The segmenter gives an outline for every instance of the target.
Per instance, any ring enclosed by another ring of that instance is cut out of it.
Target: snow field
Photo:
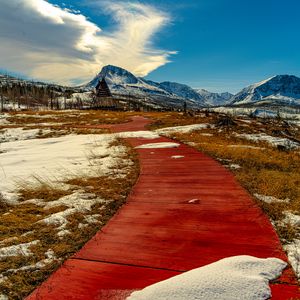
[[[0,163],[0,189],[4,197],[8,203],[16,203],[17,199],[17,190],[19,186],[36,183],[37,179],[47,182],[58,182],[82,176],[85,177],[90,177],[98,175],[109,176],[118,173],[117,166],[121,163],[131,163],[123,159],[127,149],[123,146],[110,146],[116,139],[116,135],[103,134],[105,135],[70,135],[54,138],[24,140],[4,143],[1,144]],[[120,176],[123,174],[116,174]]]

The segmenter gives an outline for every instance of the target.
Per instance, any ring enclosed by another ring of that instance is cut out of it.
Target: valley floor
[[[0,115],[0,226],[1,230],[0,245],[0,282],[2,298],[21,299],[40,283],[68,257],[74,253],[100,229],[123,203],[137,178],[139,171],[135,150],[120,138],[129,136],[113,134],[97,125],[120,123],[129,120],[134,113],[124,113],[92,111],[60,111],[62,112],[17,113]],[[238,180],[253,196],[270,218],[281,239],[295,272],[300,276],[300,192],[299,188],[300,176],[300,149],[299,145],[300,131],[298,126],[279,119],[265,119],[235,118],[215,113],[203,113],[193,116],[176,113],[143,113],[155,121],[147,132],[131,133],[131,136],[139,137],[164,135],[183,142],[212,156],[232,171]]]

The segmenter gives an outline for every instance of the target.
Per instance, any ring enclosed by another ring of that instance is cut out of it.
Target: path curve
[[[211,158],[184,144],[180,144],[179,148],[159,149],[137,149],[139,155],[141,170],[140,176],[129,197],[127,202],[109,222],[76,254],[65,262],[63,266],[29,296],[26,300],[41,299],[75,299],[86,300],[90,299],[117,300],[125,299],[131,292],[191,269],[206,265],[226,257],[238,255],[250,255],[262,258],[275,257],[287,260],[277,235],[268,219],[256,205],[251,197],[235,180],[233,174]],[[289,267],[278,280],[271,284],[273,300],[282,300],[300,297],[296,281],[292,271]],[[109,126],[114,132],[143,130],[150,120],[140,117],[135,117],[132,122]],[[145,143],[170,142],[167,138],[162,137],[154,140],[131,138],[127,140],[135,147]],[[176,160],[171,156],[184,156]]]

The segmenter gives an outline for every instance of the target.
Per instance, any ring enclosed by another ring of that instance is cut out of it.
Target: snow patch
[[[231,169],[232,169],[236,170],[241,168],[241,166],[237,164],[231,164],[227,166]]]
[[[33,255],[32,254],[31,250],[30,252],[30,247],[39,243],[40,241],[38,240],[27,243],[25,243],[2,248],[0,250],[0,259],[3,259],[7,257],[20,256],[18,255],[27,256]]]
[[[1,130],[0,131],[0,143],[16,141],[32,139],[36,138],[40,133],[42,134],[51,132],[50,130],[46,130],[34,129],[25,130],[22,128],[9,128]]]
[[[63,206],[69,207],[66,210],[52,214],[44,219],[37,222],[40,223],[44,223],[48,225],[53,225],[58,227],[59,231],[58,235],[63,236],[69,233],[64,230],[68,222],[67,218],[71,215],[78,212],[81,213],[85,213],[91,211],[93,205],[99,203],[104,204],[110,201],[104,199],[100,198],[93,194],[84,193],[80,192],[74,192],[73,194],[65,196],[55,201],[48,202],[44,203],[40,202],[40,205],[44,206],[45,209],[49,209],[54,207]]]
[[[170,148],[176,148],[180,146],[181,145],[177,143],[167,142],[162,142],[160,143],[152,143],[144,144],[136,147],[134,148],[141,149],[153,149]]]
[[[7,120],[7,116],[8,117],[10,116],[7,114],[0,114],[0,125],[6,125],[11,123]]]
[[[91,224],[98,223],[99,221],[99,219],[101,215],[99,214],[94,214],[92,215],[88,215],[84,216],[84,220],[89,224]]]
[[[206,266],[187,272],[147,287],[141,291],[134,292],[126,299],[131,300],[180,300],[184,299],[205,300],[229,300],[227,299],[236,300],[242,299],[245,300],[263,300],[271,298],[271,293],[268,282],[279,277],[282,271],[287,265],[284,261],[276,258],[270,258],[264,259],[248,256],[237,256],[224,259]]]
[[[275,198],[277,197],[263,195],[255,193],[254,196],[258,199],[266,203],[289,203],[290,201],[291,200],[287,198],[285,199],[281,199]]]
[[[118,138],[140,138],[151,139],[155,139],[161,137],[156,132],[150,131],[135,131],[133,132],[123,132],[117,133],[114,135]]]
[[[169,127],[156,130],[154,131],[157,132],[159,134],[165,135],[169,135],[175,133],[187,133],[198,130],[206,129],[210,127],[212,127],[212,125],[208,124],[192,124],[194,125],[177,126],[173,127]]]
[[[57,259],[53,250],[52,249],[48,249],[48,250],[45,254],[45,256],[46,258],[42,260],[37,262],[37,263],[25,266],[15,269],[9,269],[4,272],[5,275],[11,274],[13,273],[17,273],[20,271],[33,271],[39,269],[41,269],[48,265],[54,261],[58,261],[61,259]],[[1,281],[5,281],[7,278],[7,276],[5,276],[2,274],[0,274],[0,284],[1,282]]]
[[[296,274],[299,279],[300,279],[300,240],[298,239],[294,239],[293,241],[288,243],[288,244],[283,245],[284,250],[288,253],[287,254],[290,264],[291,263],[292,267]],[[287,212],[284,212],[285,218],[280,222],[282,225],[289,224],[294,227],[299,227],[300,225],[300,216],[296,215],[289,211],[285,211]]]
[[[71,234],[72,233],[68,230],[64,229],[62,230],[61,230],[57,232],[57,236],[61,238],[67,235]]]
[[[68,135],[56,138],[37,139],[9,142],[1,144],[0,161],[0,189],[3,196],[6,201],[11,204],[16,204],[18,198],[17,191],[19,184],[36,184],[36,177],[47,183],[61,181],[78,177],[109,176],[107,175],[121,176],[126,170],[120,171],[119,165],[129,164],[133,162],[124,160],[127,148],[123,146],[110,146],[116,139],[115,135],[111,134],[104,134],[102,135]]]
[[[300,216],[298,215],[296,215],[291,212],[284,212],[285,218],[281,221],[285,224],[290,224],[292,226],[300,226]]]
[[[276,147],[279,146],[283,146],[289,149],[295,149],[299,148],[299,144],[290,140],[286,138],[284,138],[274,137],[263,133],[257,134],[239,134],[235,133],[235,135],[236,137],[252,141],[257,142],[261,141],[266,142]]]
[[[300,278],[300,241],[299,239],[295,239],[290,243],[283,246],[284,250],[287,252],[288,258],[289,261],[298,278]]]

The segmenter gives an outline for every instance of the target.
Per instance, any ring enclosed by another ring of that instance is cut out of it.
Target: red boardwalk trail
[[[124,299],[133,291],[191,269],[206,265],[226,257],[240,255],[252,255],[260,258],[275,257],[287,260],[275,231],[267,218],[255,204],[249,195],[235,180],[230,172],[211,158],[186,145],[180,144],[179,148],[159,149],[138,149],[141,167],[141,174],[127,202],[102,230],[45,282],[26,299],[108,299],[119,300]],[[272,299],[282,300],[300,297],[297,285],[292,271],[288,268],[282,277],[271,285],[273,295]],[[115,132],[143,130],[150,121],[141,117],[135,117],[132,122],[111,127]],[[132,138],[128,139],[133,146],[149,143],[162,142],[171,142],[166,137],[153,140]],[[175,155],[185,157],[178,159],[171,158]]]

